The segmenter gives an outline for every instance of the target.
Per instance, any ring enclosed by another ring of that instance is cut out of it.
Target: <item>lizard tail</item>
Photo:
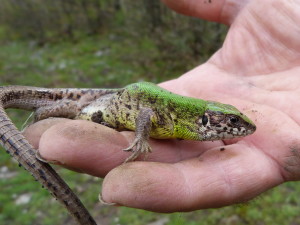
[[[17,106],[26,104],[26,100],[22,101],[22,94],[25,90],[27,93],[37,94],[36,89],[25,89],[21,87],[17,90],[10,87],[0,87],[0,143],[12,157],[16,159],[19,163],[22,166],[31,173],[34,178],[41,183],[44,187],[48,189],[51,194],[63,204],[79,224],[90,225],[95,225],[96,223],[79,199],[64,181],[49,164],[37,160],[36,156],[36,151],[26,139],[18,130],[9,118],[4,109],[13,106]],[[41,99],[45,99],[51,97],[46,94],[47,92],[42,91],[40,92]],[[27,108],[32,109],[37,104],[29,104]]]

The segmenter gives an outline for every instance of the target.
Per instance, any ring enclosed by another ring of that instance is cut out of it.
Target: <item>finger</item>
[[[41,137],[43,133],[51,127],[57,124],[69,121],[69,119],[59,118],[50,118],[48,119],[39,121],[26,127],[22,132],[22,133],[34,148],[37,149],[39,148],[39,142]]]
[[[88,173],[97,176],[103,176],[110,170],[123,162],[129,155],[122,151],[121,150],[128,142],[125,136],[121,135],[116,131],[107,127],[92,122],[77,120],[69,120],[68,122],[57,124],[46,131],[41,137],[39,145],[39,152],[42,157],[48,161],[54,162],[75,171]]]
[[[241,1],[218,1],[206,0],[202,1],[194,0],[162,0],[164,3],[174,10],[180,13],[191,16],[201,18],[207,20],[214,21],[226,24],[231,24],[231,22],[238,13],[244,6],[248,1],[245,0]]]
[[[276,185],[283,181],[274,162],[268,159],[263,153],[254,150],[246,146],[237,144],[235,145],[227,146],[225,151],[220,152],[217,148],[206,152],[200,157],[173,164],[169,164],[153,162],[138,162],[125,164],[112,170],[105,178],[102,191],[102,198],[105,202],[153,211],[158,212],[165,212],[188,211],[199,209],[223,206],[239,202],[243,202]]]
[[[119,132],[107,127],[91,122],[78,120],[74,121],[68,121],[68,122],[56,124],[42,134],[39,145],[39,151],[41,156],[45,159],[52,162],[55,161],[56,163],[77,171],[88,173],[97,176],[104,176],[113,168],[121,164],[130,156],[131,152],[125,152],[121,150],[128,147],[134,138],[134,133],[129,131],[125,132]],[[177,162],[183,159],[195,157],[201,154],[211,148],[216,146],[223,145],[222,141],[210,142],[203,142],[168,140],[157,140],[151,139],[150,144],[152,147],[152,153],[148,155],[147,160],[151,161],[172,162]],[[145,155],[141,155],[138,159],[143,160]]]

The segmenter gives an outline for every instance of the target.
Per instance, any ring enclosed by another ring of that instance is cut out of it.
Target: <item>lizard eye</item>
[[[202,122],[203,126],[206,126],[208,122],[208,117],[205,115],[203,115],[202,118]]]
[[[231,118],[230,116],[230,122],[234,124],[238,122],[239,120],[239,118],[237,117],[232,116]]]

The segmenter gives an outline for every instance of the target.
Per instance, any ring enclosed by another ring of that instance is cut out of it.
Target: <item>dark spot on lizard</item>
[[[131,105],[127,104],[124,104],[126,105],[124,106],[130,110],[132,109]]]
[[[63,201],[66,206],[67,206],[69,205],[68,201],[65,200]]]
[[[92,121],[96,123],[100,123],[99,124],[103,121],[103,115],[102,110],[101,112],[100,110],[92,114],[91,118],[91,122]]]
[[[52,189],[55,191],[57,191],[57,187],[55,186],[54,185]]]
[[[129,92],[127,92],[127,97],[129,103],[131,100],[131,96]]]
[[[68,95],[68,99],[72,99],[74,95],[75,94],[71,93]]]
[[[168,100],[167,106],[169,107],[167,107],[170,112],[174,112],[176,108],[176,106],[173,102],[169,101]]]
[[[75,212],[74,215],[77,219],[80,219],[80,214],[77,212]]]
[[[5,135],[1,135],[0,138],[3,142],[4,144],[6,142],[6,138]]]
[[[80,93],[79,95],[78,93],[76,97],[77,99],[78,101],[81,97]]]
[[[34,163],[31,164],[30,162],[26,162],[26,164],[30,167],[34,169],[36,167]]]
[[[119,110],[119,105],[116,101],[114,104],[117,111]]]
[[[7,141],[12,147],[15,151],[14,152],[15,155],[19,155],[19,151],[17,146],[15,146],[15,144],[13,140],[9,139],[7,139]]]
[[[129,120],[130,113],[128,111],[126,114],[126,120]]]
[[[118,121],[114,122],[116,123],[116,128],[118,129],[120,126],[120,122]]]
[[[90,217],[89,216],[89,220],[91,224],[95,223],[94,219]]]
[[[220,147],[220,151],[224,151],[226,149],[222,147],[221,149]]]
[[[39,172],[40,176],[40,178],[46,181],[47,181],[47,179],[45,175],[45,172],[41,169],[36,170]]]
[[[48,93],[48,98],[50,99],[54,99],[54,97],[53,93]]]
[[[54,185],[50,182],[47,182],[46,186],[49,188],[50,188]]]
[[[35,152],[31,149],[30,148],[27,152],[31,155],[34,155],[35,157]]]
[[[186,127],[189,131],[194,132],[194,131],[193,127],[192,127],[188,125],[186,125]]]
[[[56,94],[54,100],[54,101],[59,100],[61,100],[62,99],[62,95],[60,94]]]
[[[148,102],[152,104],[156,103],[157,99],[157,96],[151,96],[149,97],[148,98]]]
[[[158,118],[157,123],[158,125],[162,125],[162,126],[166,124],[166,120],[163,114],[157,112],[156,114]]]

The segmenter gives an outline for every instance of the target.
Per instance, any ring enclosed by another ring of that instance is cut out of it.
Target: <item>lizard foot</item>
[[[136,138],[133,142],[128,148],[122,150],[125,151],[132,151],[133,153],[126,159],[124,163],[126,163],[134,160],[141,154],[145,154],[145,159],[147,155],[147,153],[153,152],[152,151],[151,147],[148,142],[143,139]]]

